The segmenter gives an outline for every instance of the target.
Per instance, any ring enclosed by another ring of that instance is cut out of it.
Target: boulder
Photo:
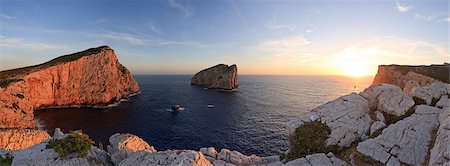
[[[218,155],[217,156],[217,160],[222,160],[226,162],[226,163],[230,163],[238,165],[261,165],[268,164],[272,162],[276,162],[280,160],[279,156],[275,156],[261,157],[255,155],[247,156],[237,151],[231,151],[227,149],[222,149]]]
[[[203,70],[194,75],[192,79],[191,80],[191,84],[194,85],[198,85],[203,86],[208,88],[221,89],[230,90],[234,89],[238,87],[237,80],[238,76],[237,73],[237,69],[236,65],[233,65],[229,66],[224,64],[220,64]]]
[[[375,111],[376,120],[379,121],[383,122],[384,123],[385,122],[385,118],[383,114],[379,111]]]
[[[450,107],[450,100],[447,95],[443,95],[440,99],[436,104],[436,107],[442,108],[446,107]]]
[[[94,165],[112,165],[107,152],[103,150],[101,150],[94,146],[92,146],[88,153],[86,157],[79,157],[75,154],[70,155],[69,157],[63,158],[58,155],[54,150],[50,148],[45,148],[48,144],[48,140],[41,143],[28,148],[16,151],[13,152],[13,160],[12,165],[81,165],[85,166]]]
[[[319,153],[312,154],[307,156],[303,158],[299,158],[295,160],[290,161],[286,163],[286,166],[343,166],[348,164],[346,162],[335,157],[333,153],[330,152],[329,154]]]
[[[440,99],[442,96],[443,95],[449,94],[450,85],[439,81],[436,81],[431,84],[432,85],[421,87],[416,87],[411,90],[411,96],[419,98],[425,101],[427,105],[431,105],[434,98],[434,100],[436,100]]]
[[[391,125],[384,129],[381,134],[374,138],[368,139],[358,144],[356,150],[362,154],[370,157],[385,164],[389,162],[391,164],[397,163],[397,160],[406,164],[419,165],[423,164],[428,151],[428,147],[431,142],[431,131],[438,126],[439,122],[438,117],[441,109],[424,105],[420,105],[415,107],[415,113],[410,116]]]
[[[445,107],[442,111],[439,116],[439,121],[440,125],[438,129],[436,139],[432,149],[431,150],[430,155],[430,159],[428,165],[433,166],[439,166],[450,165],[450,133],[450,107]]]
[[[107,147],[108,152],[111,156],[111,159],[114,164],[117,164],[122,160],[130,156],[135,152],[139,151],[156,152],[155,147],[151,146],[146,142],[142,139],[135,135],[127,133],[117,133],[112,135],[109,139],[110,146],[109,144]]]
[[[164,151],[154,152],[144,151],[140,151],[133,154],[129,157],[123,160],[118,164],[119,166],[140,165],[150,165],[173,166],[177,165],[184,166],[212,166],[211,162],[205,159],[204,155],[199,152],[191,150],[168,150]]]
[[[206,148],[200,148],[200,151],[203,155],[208,156],[214,159],[218,159],[217,158],[218,153],[214,147],[210,147]]]
[[[308,122],[318,120],[322,123],[327,125],[330,128],[331,132],[326,142],[327,146],[337,145],[340,147],[349,147],[351,143],[359,139],[365,135],[369,130],[371,122],[371,119],[369,115],[369,102],[363,97],[355,93],[352,93],[347,95],[340,97],[321,106],[315,108],[310,112],[306,114],[299,119],[291,120],[293,121],[288,122],[288,130],[290,135],[292,135],[297,127],[301,126],[304,122]]]
[[[369,101],[370,108],[373,112],[377,110],[383,112],[394,115],[399,116],[403,115],[415,104],[413,100],[408,96],[397,86],[390,84],[380,84],[372,85],[359,94]]]
[[[382,129],[382,128],[386,127],[386,124],[385,123],[380,121],[377,121],[373,123],[372,124],[370,128],[370,135],[371,135],[378,130]]]
[[[18,150],[27,148],[40,143],[45,140],[49,139],[50,135],[46,132],[42,130],[30,129],[0,129],[0,149],[13,150]]]
[[[419,83],[415,80],[409,80],[406,84],[404,88],[403,87],[403,92],[408,95],[412,94],[412,89],[419,87],[421,87]]]

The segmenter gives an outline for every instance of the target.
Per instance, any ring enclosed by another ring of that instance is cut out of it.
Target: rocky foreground
[[[254,155],[248,156],[236,151],[225,149],[218,151],[212,147],[207,147],[195,150],[173,150],[157,151],[151,144],[132,134],[124,133],[118,133],[111,136],[107,147],[90,145],[86,156],[80,156],[81,152],[74,152],[65,157],[61,157],[50,145],[52,141],[65,139],[69,136],[56,129],[52,137],[42,131],[26,129],[18,130],[0,130],[0,155],[4,158],[12,159],[12,165],[161,165],[230,166],[234,165],[297,166],[379,165],[450,165],[450,85],[429,75],[418,74],[415,68],[414,71],[401,71],[389,70],[397,74],[394,79],[391,75],[378,73],[372,85],[360,93],[352,93],[338,98],[314,109],[300,118],[288,122],[287,126],[291,142],[290,149],[284,154],[262,157]],[[317,145],[319,148],[304,146],[311,144]],[[446,64],[447,68],[450,74],[450,65]],[[298,142],[306,139],[311,142]],[[324,130],[328,132],[320,132],[316,129]]]
[[[35,128],[33,112],[34,110],[47,107],[55,107],[77,105],[85,105],[89,106],[98,105],[106,105],[117,101],[139,91],[138,83],[132,77],[130,73],[124,66],[119,63],[114,50],[107,46],[97,47],[76,53],[59,57],[45,63],[39,65],[16,69],[3,71],[0,72],[0,128]]]
[[[237,67],[238,66],[234,65],[229,66],[224,64],[220,64],[203,70],[195,74],[191,80],[191,84],[194,85],[198,85],[203,86],[208,88],[219,89],[230,90],[234,89],[238,87],[237,78],[238,78],[237,71]]]

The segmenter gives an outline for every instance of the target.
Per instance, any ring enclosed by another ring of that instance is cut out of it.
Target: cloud
[[[11,19],[15,19],[17,17],[7,15],[5,14],[0,13],[0,18],[11,20]]]
[[[184,13],[185,17],[189,17],[193,15],[195,11],[196,10],[192,7],[190,5],[188,1],[186,1],[186,4],[183,4],[179,3],[175,0],[168,0],[168,2],[170,6],[179,10]]]
[[[124,41],[130,44],[139,45],[144,45],[144,40],[132,35],[126,33],[122,33],[107,31],[106,33],[98,35],[97,36],[101,38],[105,38],[117,40],[122,41]]]
[[[20,38],[8,37],[0,37],[0,48],[9,49],[19,49],[31,51],[50,50],[65,50],[70,49],[70,47],[62,45],[55,44],[51,44],[36,42],[28,41],[24,39]]]
[[[408,5],[404,4],[400,4],[398,0],[396,0],[396,7],[399,12],[401,12],[405,13],[414,8],[413,7],[413,6]]]
[[[310,44],[311,42],[307,39],[302,36],[295,36],[297,37],[292,37],[288,38],[272,40],[265,41],[259,44],[256,48],[256,50],[262,51],[264,53],[275,56],[275,57],[289,59],[297,59],[303,57],[307,58],[312,55],[311,54],[306,46]]]
[[[433,22],[435,23],[450,22],[449,19],[450,18],[447,12],[440,12],[438,13],[434,13],[430,15],[426,15],[418,13],[416,13],[414,14],[414,18],[419,20]]]
[[[97,24],[109,22],[109,20],[107,19],[98,19],[96,20],[90,21],[85,24]]]
[[[246,18],[243,16],[238,6],[235,2],[234,0],[230,0],[229,3],[230,1],[230,5],[232,9],[233,14],[235,14],[241,21],[242,22],[247,22]]]
[[[307,33],[311,33],[316,31],[316,28],[309,28],[306,30]]]
[[[265,25],[266,28],[270,30],[287,30],[291,32],[295,30],[296,28],[296,26],[287,24],[279,24],[277,18],[277,13],[275,12],[274,14],[273,12],[272,19],[269,23]]]

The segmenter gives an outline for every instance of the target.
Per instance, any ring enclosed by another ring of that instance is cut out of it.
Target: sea
[[[239,88],[234,91],[222,91],[189,85],[192,75],[133,75],[140,87],[140,93],[111,107],[103,108],[92,108],[84,107],[43,109],[35,111],[35,117],[39,127],[52,133],[55,128],[59,127],[63,132],[67,132],[80,129],[91,137],[96,143],[100,143],[106,146],[111,135],[115,133],[132,133],[142,138],[159,151],[170,149],[190,149],[197,150],[203,147],[214,147],[219,151],[223,148],[238,151],[246,155],[255,154],[261,156],[278,155],[286,151],[289,145],[288,132],[286,126],[287,122],[300,117],[314,108],[344,95],[354,92],[361,92],[371,84],[373,77],[363,77],[357,78],[337,76],[276,76],[240,75],[238,79]],[[178,103],[186,110],[173,112],[170,108]]]

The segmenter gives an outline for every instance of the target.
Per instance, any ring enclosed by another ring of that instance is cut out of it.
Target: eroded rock
[[[229,90],[234,89],[238,87],[237,81],[238,77],[237,72],[237,67],[238,66],[234,65],[229,66],[224,64],[220,64],[203,70],[194,75],[192,79],[191,80],[191,84],[194,85],[199,85],[204,86],[208,88],[223,89]]]
[[[117,164],[122,160],[130,156],[135,152],[139,151],[156,152],[155,147],[151,146],[146,142],[142,139],[135,135],[127,133],[116,133],[109,138],[110,145],[107,146],[108,152],[111,156],[111,159],[114,164]]]
[[[308,155],[305,157],[290,161],[286,163],[286,166],[340,166],[347,165],[346,162],[335,157],[334,154],[330,153],[326,155],[327,154],[321,153],[317,153],[315,154]]]
[[[437,127],[439,123],[438,118],[441,109],[424,105],[420,105],[415,107],[415,113],[410,116],[391,125],[384,129],[380,135],[374,138],[358,143],[357,150],[361,153],[385,164],[392,159],[391,163],[396,163],[395,158],[396,159],[407,164],[419,165],[423,164],[428,151],[428,147],[431,141],[431,132],[433,128]]]
[[[300,126],[305,122],[309,122],[316,119],[325,124],[330,128],[331,132],[326,142],[327,146],[337,145],[341,147],[349,147],[351,143],[360,138],[368,132],[371,123],[371,119],[369,115],[369,104],[367,100],[363,97],[355,93],[351,93],[351,94],[340,97],[321,106],[315,108],[310,112],[298,119],[293,120],[288,123],[288,129],[290,134],[293,134],[296,128]]]
[[[77,154],[72,154],[68,157],[63,158],[58,155],[54,150],[50,148],[46,148],[48,141],[45,141],[41,143],[28,148],[16,151],[13,152],[13,160],[12,165],[86,165],[84,166],[93,165],[112,165],[107,152],[103,150],[101,150],[92,145],[86,157],[78,157]]]
[[[118,164],[119,166],[140,165],[149,165],[172,166],[178,165],[183,166],[212,166],[211,162],[205,159],[204,155],[199,152],[191,150],[165,150],[167,151],[152,152],[144,151],[140,151],[133,154],[129,157],[123,160]]]
[[[138,83],[133,79],[131,74],[124,66],[119,63],[114,50],[106,46],[94,48],[73,54],[60,57],[40,65],[10,70],[0,71],[0,128],[35,128],[33,110],[40,108],[79,105],[97,105],[108,104],[119,100],[139,91]],[[9,84],[2,84],[5,82]]]
[[[442,108],[446,107],[450,107],[450,100],[447,95],[443,95],[440,99],[436,104],[436,107]]]
[[[40,143],[45,140],[49,139],[50,135],[46,132],[41,130],[31,129],[0,129],[0,149],[2,148],[8,150],[15,150],[24,149]]]
[[[415,104],[413,100],[408,96],[397,86],[390,84],[375,84],[377,85],[372,85],[359,94],[369,101],[370,108],[373,112],[377,110],[383,112],[394,115],[399,116],[403,115]]]
[[[237,151],[231,151],[227,149],[222,149],[218,155],[217,156],[217,160],[222,160],[226,162],[226,163],[230,163],[238,165],[261,165],[268,164],[272,162],[276,162],[280,160],[279,156],[275,156],[261,157],[255,155],[247,156]]]
[[[427,105],[431,105],[433,100],[439,100],[443,94],[444,95],[445,95],[449,93],[448,90],[450,86],[450,85],[439,81],[436,81],[431,84],[432,85],[421,87],[417,87],[412,89],[411,92],[412,92],[411,96],[419,98],[425,101]]]
[[[431,150],[429,164],[427,165],[433,166],[450,165],[450,137],[450,107],[445,107],[439,116],[439,120],[440,124],[439,129],[438,128],[436,139],[432,149]]]

